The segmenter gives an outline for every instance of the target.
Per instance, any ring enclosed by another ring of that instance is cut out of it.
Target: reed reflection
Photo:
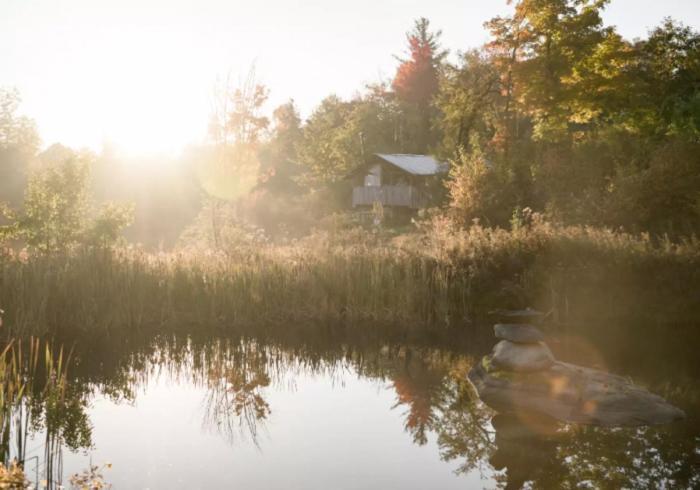
[[[35,486],[42,482],[44,487],[51,489],[61,485],[63,478],[62,460],[64,447],[74,451],[91,448],[92,428],[87,414],[88,394],[80,385],[73,385],[68,380],[68,368],[72,357],[61,347],[57,348],[47,342],[43,342],[38,339],[31,338],[25,341],[9,341],[0,356],[0,460],[6,468],[15,462],[24,469],[25,475],[33,480]],[[41,447],[33,447],[37,442],[41,443]]]

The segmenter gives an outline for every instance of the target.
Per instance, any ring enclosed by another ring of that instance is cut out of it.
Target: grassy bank
[[[5,334],[14,336],[35,335],[74,336],[85,332],[117,335],[160,328],[261,328],[284,329],[299,323],[379,324],[429,330],[476,325],[491,308],[533,306],[550,312],[557,322],[680,323],[693,321],[700,312],[700,244],[695,240],[673,243],[599,229],[554,226],[539,222],[510,231],[478,227],[461,230],[444,221],[435,221],[417,233],[388,238],[360,231],[325,234],[284,246],[263,245],[243,246],[231,254],[185,252],[153,255],[134,249],[106,250],[78,250],[68,254],[50,256],[5,254],[0,261],[0,307],[4,308]]]

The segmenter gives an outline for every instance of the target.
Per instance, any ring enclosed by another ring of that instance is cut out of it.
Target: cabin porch
[[[428,200],[426,195],[420,190],[411,185],[405,184],[395,184],[397,185],[365,186],[357,186],[353,188],[352,203],[353,208],[361,206],[373,206],[376,201],[385,206],[396,207],[407,207],[413,209],[418,209],[426,206]]]

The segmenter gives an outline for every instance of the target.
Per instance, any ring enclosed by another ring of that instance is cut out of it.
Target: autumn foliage
[[[429,22],[425,17],[416,21],[414,29],[407,34],[410,58],[406,59],[400,59],[401,63],[392,84],[392,88],[401,100],[422,105],[427,105],[438,90],[439,80],[438,66],[446,53],[439,51],[437,42],[441,32],[433,33],[428,32]]]

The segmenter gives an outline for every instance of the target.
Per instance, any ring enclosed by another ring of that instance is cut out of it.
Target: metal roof
[[[385,161],[409,173],[416,175],[434,175],[448,171],[448,166],[436,160],[431,156],[412,154],[384,154],[376,153],[375,155]]]

